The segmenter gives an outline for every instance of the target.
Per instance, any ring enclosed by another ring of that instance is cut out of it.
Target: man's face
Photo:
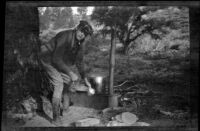
[[[85,38],[85,34],[79,30],[77,30],[76,35],[76,37],[79,41],[84,39]]]

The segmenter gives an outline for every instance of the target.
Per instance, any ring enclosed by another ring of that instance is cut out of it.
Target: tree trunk
[[[123,54],[125,54],[125,56],[128,52],[128,47],[129,49],[130,42],[125,41],[123,44],[124,45],[123,50]]]
[[[187,76],[190,76],[190,99],[191,113],[191,117],[195,117],[195,113],[198,114],[199,106],[199,34],[200,36],[199,30],[200,26],[198,17],[195,17],[199,15],[200,15],[199,8],[192,7],[189,11],[190,18],[189,16],[190,22],[190,41],[191,39],[190,44],[190,63],[191,67],[190,68],[190,74],[187,74]]]
[[[109,65],[110,63],[109,72],[109,107],[117,107],[118,105],[118,98],[116,94],[114,94],[113,83],[114,85],[114,77],[115,61],[115,56],[116,40],[116,34],[115,32],[116,26],[115,24],[113,31],[112,29],[111,38],[111,44],[110,57],[110,61]]]
[[[38,40],[39,32],[39,20],[37,7],[22,5],[17,5],[17,3],[8,2],[6,5],[5,27],[5,33],[4,54],[4,74],[3,97],[3,101],[6,102],[6,98],[8,97],[8,93],[7,95],[8,90],[11,90],[12,94],[17,98],[14,99],[16,99],[20,96],[21,91],[18,95],[15,91],[14,93],[9,85],[10,84],[17,86],[15,85],[20,85],[20,86],[16,88],[21,89],[22,89],[20,82],[22,82],[22,78],[15,80],[14,80],[10,83],[5,83],[5,79],[6,80],[10,78],[6,76],[10,76],[12,77],[15,72],[22,69],[16,59],[16,54],[14,54],[14,50],[18,50],[23,59],[29,59],[32,49],[33,51],[34,44],[40,44],[36,41]],[[33,75],[35,74],[32,75],[33,79],[37,78],[38,77]]]
[[[112,31],[111,36],[111,42],[110,57],[110,61],[109,65],[110,63],[109,70],[109,94],[112,95],[113,95],[113,88],[114,74],[115,59],[115,45],[116,47],[115,42],[115,35],[114,31]]]

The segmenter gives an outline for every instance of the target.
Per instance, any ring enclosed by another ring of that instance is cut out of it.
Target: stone
[[[122,119],[121,115],[116,115],[115,118],[118,122],[123,122]]]
[[[105,114],[113,109],[109,108],[106,108],[102,110],[102,113]]]
[[[150,124],[145,122],[136,122],[132,125],[130,126],[150,126]]]
[[[19,120],[23,120],[26,121],[34,118],[35,115],[31,112],[26,114],[18,113],[14,113],[10,114],[9,112],[9,117],[13,119]]]
[[[109,126],[133,126],[131,125],[136,126],[147,126],[147,124],[143,123],[139,123],[135,124],[138,119],[138,117],[136,115],[129,112],[124,112],[120,114],[119,114],[114,117],[112,117],[112,121],[108,121],[110,122],[106,125]],[[136,125],[133,125],[134,124]]]
[[[102,110],[103,115],[104,114],[115,111],[116,112],[120,112],[118,113],[123,112],[127,110],[123,107],[108,107],[110,108],[106,108]]]
[[[123,115],[121,117],[123,122],[129,124],[134,124],[138,119],[138,117],[136,115],[129,112],[124,112],[120,115]]]
[[[29,97],[27,98],[21,102],[21,104],[24,108],[24,111],[27,113],[35,112],[37,108],[37,104],[35,99],[31,97]]]
[[[48,120],[47,119],[42,117],[38,115],[36,115],[33,119],[26,121],[24,125],[21,127],[55,127],[55,125],[53,124]]]
[[[130,126],[130,124],[120,122],[113,120],[114,121],[109,121],[107,125],[107,127],[116,126]]]
[[[99,124],[100,124],[100,120],[96,118],[85,118],[87,119],[77,120],[79,121],[75,122],[75,126],[78,127],[82,127],[95,126]]]

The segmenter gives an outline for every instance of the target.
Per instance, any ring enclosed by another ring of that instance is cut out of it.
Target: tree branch
[[[123,32],[121,35],[119,34],[120,32],[115,33],[117,34],[117,36],[122,44],[123,42],[124,44],[123,36]]]
[[[157,28],[153,27],[155,28],[150,27],[146,27],[146,29],[142,30],[141,33],[140,33],[133,38],[128,40],[128,42],[134,41],[139,37],[145,33],[153,31],[153,30]]]
[[[134,22],[132,21],[130,28],[128,30],[127,34],[125,38],[125,41],[128,41],[129,38],[131,33],[133,33],[131,31],[133,27]]]

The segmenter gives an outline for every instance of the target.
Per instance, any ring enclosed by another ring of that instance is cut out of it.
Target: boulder
[[[106,108],[102,110],[102,113],[105,114],[112,112],[113,112],[121,113],[127,110],[123,107],[108,107],[110,108]]]
[[[118,122],[123,122],[122,119],[121,115],[116,115],[115,118]]]
[[[138,117],[136,115],[129,112],[124,112],[121,114],[121,118],[124,123],[130,124],[134,124],[138,119]]]
[[[77,120],[79,121],[75,122],[75,126],[78,127],[82,127],[95,126],[99,124],[100,124],[100,120],[96,118],[85,118],[87,119]]]
[[[130,126],[150,126],[150,124],[145,122],[135,122],[135,123]]]
[[[110,122],[106,125],[109,126],[133,126],[131,125],[136,126],[145,126],[145,124],[143,123],[139,123],[135,122],[139,119],[138,118],[136,115],[129,112],[124,112],[120,114],[119,114],[114,117],[112,117],[112,121],[108,121]],[[136,123],[138,124],[135,124]],[[136,125],[133,125],[134,124]]]
[[[116,126],[130,126],[130,124],[124,123],[118,121],[112,120],[114,121],[109,121],[107,125],[107,127]]]
[[[28,97],[25,99],[21,102],[20,102],[23,107],[23,108],[26,114],[27,113],[35,113],[36,109],[37,109],[37,105],[36,100],[32,97]]]

